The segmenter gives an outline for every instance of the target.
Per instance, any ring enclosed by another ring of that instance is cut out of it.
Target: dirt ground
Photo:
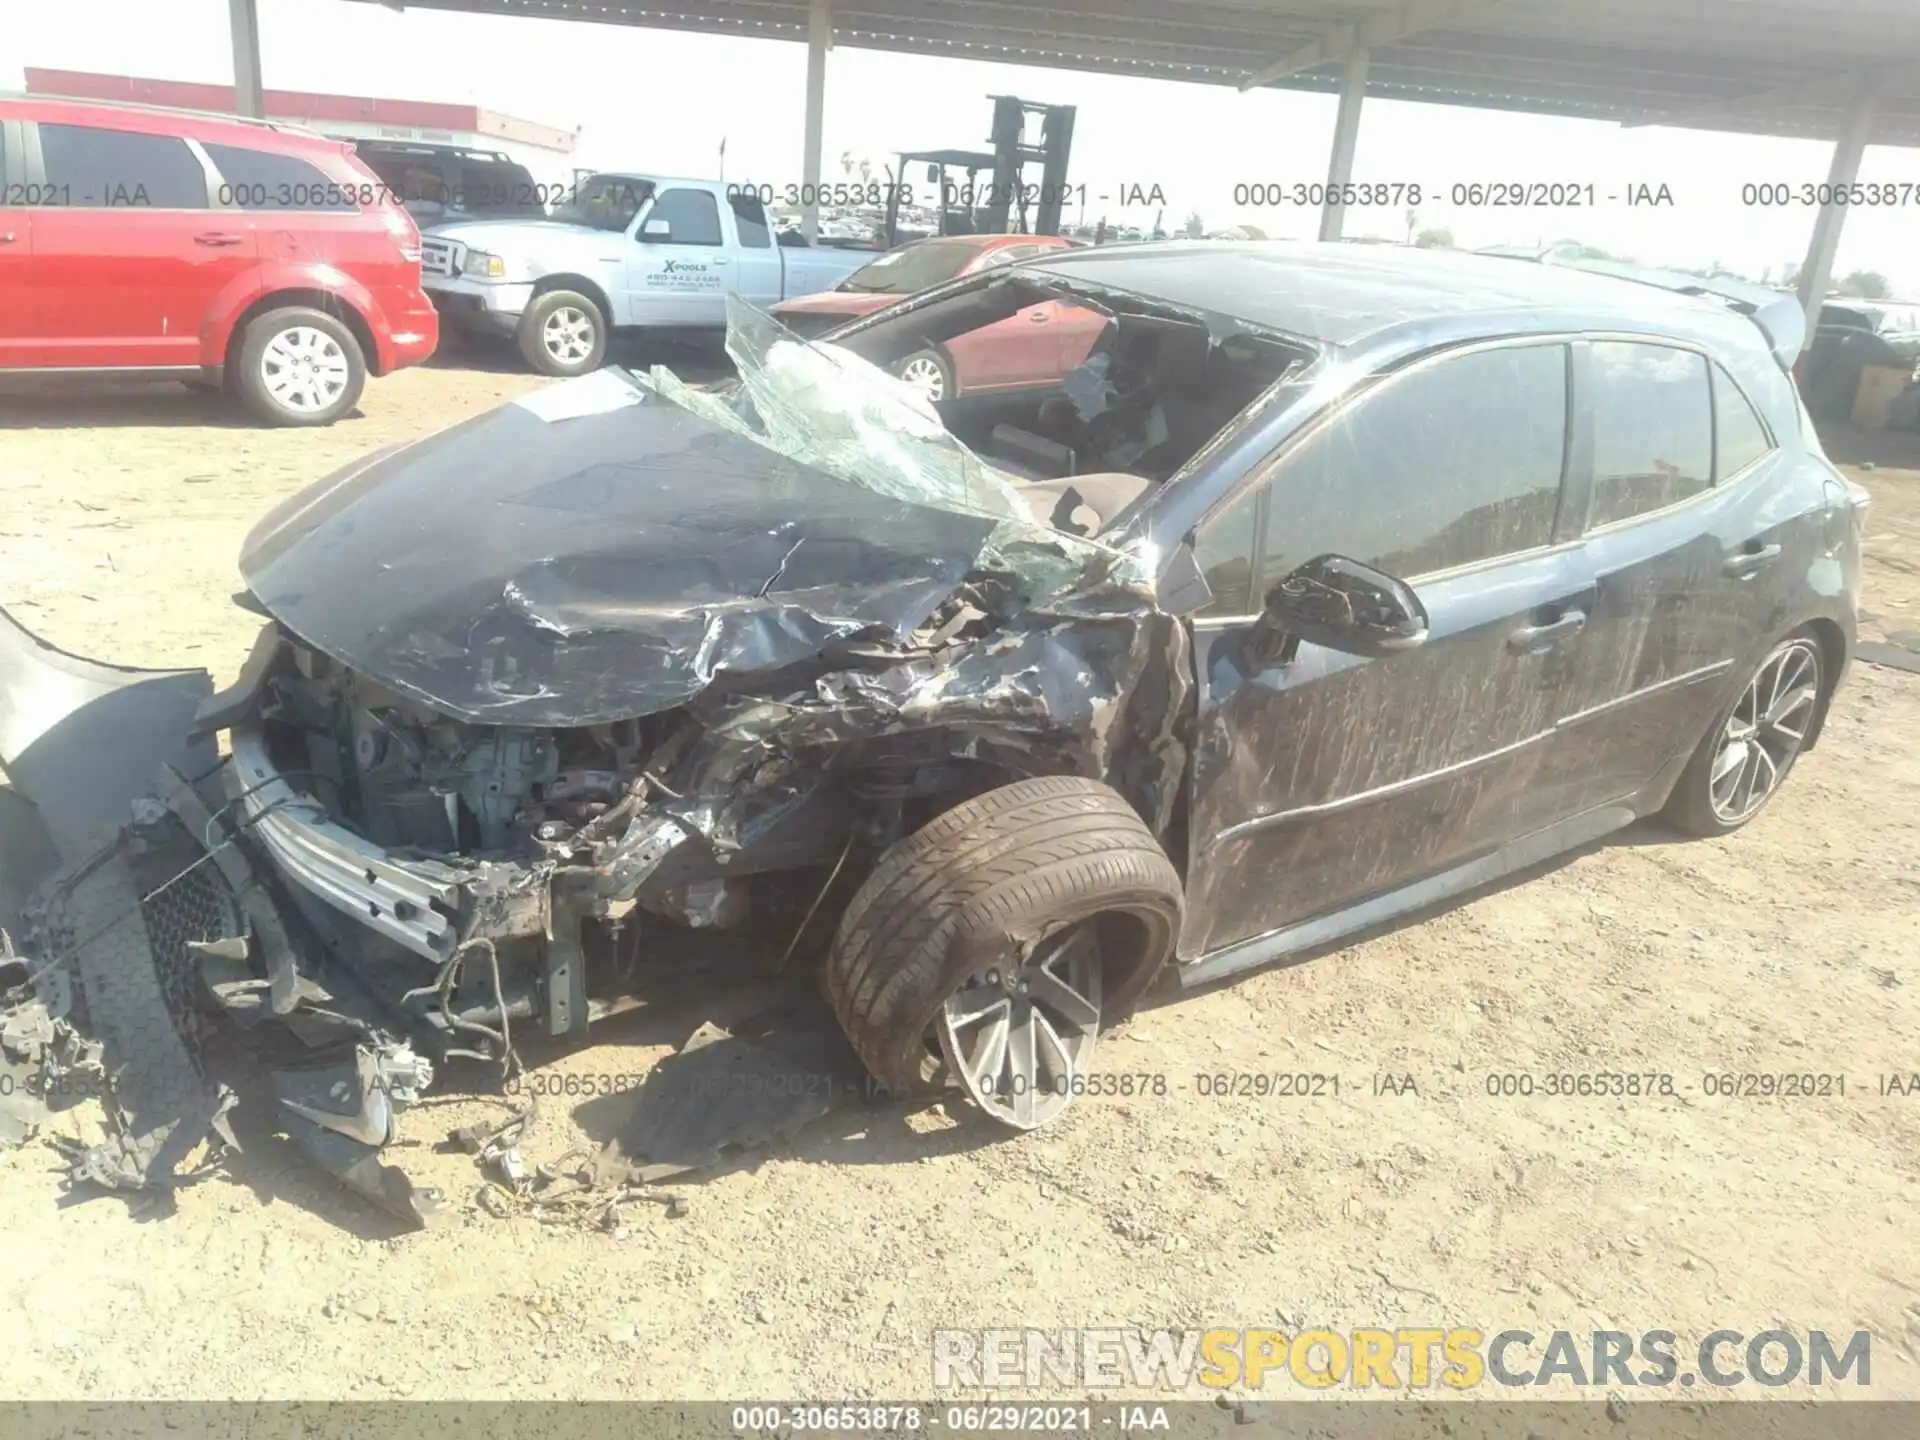
[[[1060,1126],[1019,1139],[945,1112],[852,1111],[678,1191],[689,1212],[638,1204],[615,1232],[480,1213],[472,1160],[435,1149],[452,1117],[487,1112],[473,1099],[410,1111],[397,1160],[452,1197],[445,1222],[402,1234],[268,1140],[167,1205],[63,1197],[56,1152],[40,1142],[0,1159],[0,1398],[905,1397],[931,1393],[931,1331],[944,1326],[1476,1325],[1486,1329],[1871,1330],[1873,1398],[1920,1398],[1920,1098],[1880,1097],[1877,1077],[1920,1070],[1920,677],[1858,665],[1819,745],[1759,822],[1727,841],[1682,843],[1642,827],[1533,876],[1353,946],[1148,1011],[1102,1044],[1100,1068],[1167,1075],[1165,1097],[1081,1100]],[[465,417],[541,382],[518,374],[428,367],[370,384],[361,415],[321,432],[256,430],[177,387],[0,396],[0,602],[57,644],[118,663],[203,666],[229,680],[257,623],[230,603],[239,541],[267,506],[354,456]],[[1870,456],[1869,635],[1920,629],[1920,444],[1842,437],[1834,450]],[[1671,1071],[1685,1094],[1662,1100],[1491,1098],[1486,1075],[1519,1070]],[[613,1021],[591,1049],[542,1061],[545,1072],[636,1074],[672,1050],[692,1022]],[[1701,1095],[1703,1071],[1844,1072],[1845,1098],[1740,1100]],[[1260,1100],[1203,1097],[1196,1075],[1301,1070],[1339,1073],[1339,1098]],[[550,1160],[589,1127],[561,1101],[528,1157]],[[1382,1074],[1413,1076],[1418,1093],[1375,1095]],[[450,1088],[485,1087],[485,1076],[455,1071]]]

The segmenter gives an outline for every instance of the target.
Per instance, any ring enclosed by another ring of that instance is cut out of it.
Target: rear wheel
[[[1171,953],[1184,912],[1180,879],[1152,834],[1117,792],[1098,782],[1070,776],[1017,781],[962,803],[888,850],[846,910],[828,963],[826,988],[842,1027],[874,1077],[896,1091],[912,1091],[944,1069],[992,1119],[1029,1130],[1056,1118],[1084,1086],[1101,1022],[1132,1004]]]
[[[366,381],[366,360],[358,342],[345,324],[323,311],[299,306],[265,312],[247,324],[240,350],[236,388],[244,404],[260,419],[273,425],[314,426],[330,424],[355,406]]]
[[[598,306],[590,298],[573,291],[556,290],[537,296],[522,315],[517,331],[517,341],[522,355],[533,368],[543,374],[562,377],[579,376],[600,367],[607,347],[607,323]]]
[[[1736,699],[1703,738],[1668,803],[1665,818],[1687,833],[1707,837],[1730,833],[1748,823],[1777,791],[1800,753],[1818,710],[1824,682],[1822,653],[1814,635],[1802,630],[1777,643],[1760,662]]]

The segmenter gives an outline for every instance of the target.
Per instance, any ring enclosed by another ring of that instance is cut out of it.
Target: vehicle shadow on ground
[[[679,340],[618,336],[609,345],[604,363],[644,373],[656,364],[665,366],[688,383],[709,383],[729,378],[735,373],[720,341]],[[510,338],[469,335],[444,340],[427,363],[430,368],[495,374],[529,374],[533,373]]]
[[[121,427],[179,427],[253,429],[262,427],[236,400],[220,392],[195,388],[176,380],[111,380],[26,376],[0,378],[0,430],[117,428]],[[361,413],[355,410],[335,423],[351,423]]]
[[[564,1115],[587,1144],[567,1167],[570,1173],[600,1156],[636,1161],[661,1158],[621,1148],[645,1137],[649,1098],[692,1116],[674,1132],[675,1161],[698,1157],[684,1172],[648,1179],[645,1192],[654,1198],[689,1197],[733,1174],[754,1172],[770,1158],[829,1165],[899,1165],[973,1152],[1019,1137],[976,1111],[956,1089],[900,1098],[873,1086],[808,974],[770,974],[753,938],[745,936],[738,955],[695,971],[663,965],[638,992],[639,1006],[596,1023],[586,1044],[535,1034],[516,1039],[524,1075],[512,1088],[491,1068],[463,1060],[446,1066],[433,1092],[403,1115],[400,1139],[381,1153],[382,1161],[418,1178],[422,1158],[460,1151],[450,1134],[454,1112],[471,1122],[475,1107],[495,1108],[503,1124],[538,1101],[525,1158],[529,1166],[558,1158],[554,1135],[539,1133],[547,1116]],[[240,1149],[202,1183],[243,1186],[260,1205],[291,1204],[364,1241],[391,1239],[415,1228],[344,1188],[280,1133],[267,1058],[239,1038],[208,1054],[208,1072],[242,1097],[230,1117]],[[1523,885],[1609,846],[1663,846],[1692,838],[1645,820],[1474,889],[1262,967],[1290,968],[1469,905],[1488,894]],[[687,1042],[711,1026],[741,1054],[751,1054],[752,1085],[650,1090],[655,1079],[695,1052]],[[567,1060],[664,1047],[674,1052],[613,1093],[595,1090],[589,1069],[578,1099],[557,1082],[581,1069]],[[1186,991],[1169,975],[1138,1007],[1142,1014],[1241,982],[1247,972]],[[137,1222],[165,1219],[176,1210],[171,1193],[156,1191],[119,1196]],[[488,1179],[476,1161],[466,1188],[442,1198],[442,1215],[456,1224]],[[772,1107],[791,1124],[771,1123],[751,1102],[774,1090],[790,1097],[821,1096],[819,1103]],[[64,1207],[107,1197],[103,1192],[81,1188],[61,1200]]]

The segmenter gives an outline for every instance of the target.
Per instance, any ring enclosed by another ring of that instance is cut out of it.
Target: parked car
[[[351,1003],[341,964],[427,1047],[510,1061],[513,1034],[578,1035],[630,985],[666,985],[732,930],[788,964],[818,952],[833,1011],[871,1076],[901,1090],[944,1078],[1009,1127],[1045,1124],[1085,1089],[1098,1032],[1168,969],[1187,987],[1300,953],[1503,877],[1650,815],[1710,837],[1750,824],[1819,735],[1854,642],[1864,493],[1825,460],[1785,367],[1802,340],[1798,308],[1670,291],[1704,282],[1641,271],[1635,280],[1415,248],[1196,243],[1067,252],[951,282],[807,345],[736,306],[741,387],[709,394],[607,369],[352,466],[264,517],[241,552],[249,604],[271,616],[234,686],[198,706],[197,732],[225,729],[232,757],[202,794],[180,779],[140,832],[174,836],[166,868],[119,884],[146,896],[175,868],[249,897],[255,942],[225,991],[251,1020],[290,1015],[309,1043]],[[960,446],[882,371],[905,353],[1071,293],[1113,316],[1091,359],[1047,400],[1008,393],[973,419],[991,443],[1039,424],[1070,457],[1061,476],[1023,481]],[[84,679],[93,749],[134,676],[40,654],[10,629],[8,702],[34,717],[0,732],[35,751],[39,815],[61,816],[61,783],[100,803],[100,776],[63,763],[56,719]],[[420,1071],[373,1030],[339,1032],[361,1050],[319,1116],[342,1174],[371,1164],[395,1091],[381,1077]],[[80,947],[79,976],[140,970],[122,935],[110,957]],[[66,932],[104,906],[79,885]],[[211,747],[179,772],[206,776]],[[139,741],[102,752],[129,765]]]
[[[423,228],[469,219],[545,219],[550,204],[564,203],[571,185],[536,179],[529,169],[505,153],[398,140],[350,139],[355,152]]]
[[[934,399],[1054,384],[1082,362],[1107,323],[1104,314],[1070,301],[1048,299],[1000,322],[921,349],[895,363],[894,373]],[[813,339],[854,318],[871,314],[907,296],[962,276],[1072,248],[1074,242],[1059,236],[990,234],[926,239],[903,245],[873,260],[829,290],[777,304],[771,312],[796,335]]]
[[[1810,413],[1821,423],[1848,423],[1853,415],[1863,373],[1870,366],[1912,371],[1920,361],[1920,305],[1893,301],[1829,300],[1822,305],[1814,338],[1799,366],[1799,381]]]
[[[615,330],[719,333],[725,326],[725,296],[735,292],[762,306],[831,286],[866,261],[867,252],[806,245],[799,236],[774,236],[761,199],[719,182],[607,173],[584,178],[548,221],[489,221],[435,226],[424,239],[425,285],[447,324],[464,331],[513,337],[528,364],[543,374],[572,377],[600,367]]]
[[[368,375],[382,375],[430,356],[439,337],[435,312],[420,288],[419,230],[348,147],[300,127],[142,106],[0,98],[0,368],[17,371],[141,373],[224,385],[268,424],[321,425],[353,409]]]

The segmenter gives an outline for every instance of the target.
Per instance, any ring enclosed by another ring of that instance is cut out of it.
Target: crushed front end
[[[727,963],[776,972],[828,948],[840,908],[887,849],[957,803],[1031,777],[1076,776],[1105,785],[1175,854],[1193,681],[1186,625],[1159,607],[1141,555],[1057,526],[1058,486],[1030,497],[958,442],[909,393],[861,359],[795,343],[763,316],[744,313],[729,338],[743,385],[727,397],[609,370],[528,396],[427,439],[367,457],[271,511],[243,546],[244,603],[266,622],[236,682],[214,695],[203,674],[161,687],[173,708],[143,730],[177,738],[172,753],[121,757],[159,779],[138,787],[124,774],[85,799],[101,836],[61,844],[55,901],[89,875],[114,876],[100,917],[140,922],[111,961],[85,919],[38,923],[5,973],[22,1043],[45,1064],[84,1064],[60,1026],[84,1009],[60,1002],[62,977],[146,962],[145,1034],[167,1025],[186,1061],[153,1102],[187,1118],[163,1164],[119,1168],[125,1184],[167,1179],[187,1141],[221,1136],[227,1096],[202,1078],[196,1039],[211,1016],[296,1043],[273,1067],[278,1123],[318,1162],[369,1199],[417,1220],[434,1202],[378,1158],[402,1110],[452,1061],[509,1069],[532,1036],[580,1037],[591,1022]],[[133,1029],[106,1042],[101,1073],[127,1095],[146,1043]],[[111,1153],[76,1173],[113,1184]]]

